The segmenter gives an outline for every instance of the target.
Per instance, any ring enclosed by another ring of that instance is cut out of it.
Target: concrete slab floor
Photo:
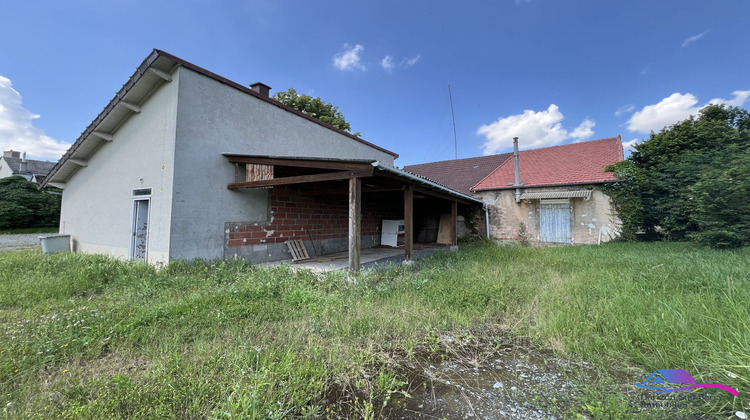
[[[297,268],[309,269],[316,272],[325,272],[337,270],[345,270],[349,268],[348,251],[325,255],[314,259],[297,262],[287,260],[268,263],[268,265],[275,266],[284,264]],[[392,264],[401,264],[404,260],[404,248],[377,247],[362,249],[360,253],[360,270],[371,269],[379,265]],[[433,254],[439,251],[450,251],[452,247],[440,245],[420,245],[413,250],[412,260],[415,261]]]

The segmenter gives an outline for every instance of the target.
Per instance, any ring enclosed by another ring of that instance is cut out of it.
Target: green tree
[[[36,184],[19,176],[0,179],[0,229],[55,226],[59,223],[61,199],[59,195],[51,194],[39,190]]]
[[[344,115],[340,112],[338,107],[324,101],[318,97],[314,98],[308,95],[299,95],[295,89],[291,88],[288,91],[275,93],[272,98],[282,103],[300,111],[310,116],[340,129],[351,133],[351,126],[345,119]],[[359,131],[353,135],[360,136]]]
[[[749,197],[747,184],[750,159],[750,113],[740,108],[712,105],[701,110],[700,114],[650,135],[649,139],[635,146],[635,150],[625,162],[609,168],[623,183],[608,188],[613,190],[611,196],[623,222],[623,237],[630,240],[637,231],[645,232],[644,238],[661,238],[673,240],[695,240],[716,247],[732,247],[750,244],[750,224],[747,219]]]

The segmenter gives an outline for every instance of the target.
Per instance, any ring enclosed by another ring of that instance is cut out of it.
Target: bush
[[[38,190],[36,184],[18,176],[0,179],[0,229],[56,226],[59,222],[61,201],[61,196]]]

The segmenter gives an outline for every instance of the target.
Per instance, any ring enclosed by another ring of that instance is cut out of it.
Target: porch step
[[[308,253],[302,240],[290,240],[285,242],[292,256],[293,261],[305,260],[310,258]]]

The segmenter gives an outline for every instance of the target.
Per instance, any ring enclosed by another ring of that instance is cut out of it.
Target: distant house
[[[404,254],[411,257],[413,239],[419,234],[420,218],[440,219],[446,214],[452,221],[463,207],[482,208],[483,202],[392,166],[397,154],[331,126],[268,97],[270,88],[260,82],[246,87],[160,50],[154,50],[54,167],[43,184],[63,189],[60,233],[71,234],[74,250],[158,263],[174,260],[240,258],[255,262],[282,260],[294,257],[294,241],[301,241],[312,256],[349,250],[350,269],[358,269],[360,248],[381,245],[384,225],[404,227]],[[449,243],[456,243],[455,228],[445,234]]]
[[[32,182],[41,183],[46,177],[50,171],[55,166],[55,162],[26,159],[26,153],[11,150],[9,151],[4,151],[1,159],[0,157],[0,178],[6,178],[12,176],[20,176]]]
[[[535,243],[591,244],[610,240],[616,236],[619,228],[619,222],[608,196],[595,187],[618,180],[610,173],[604,172],[604,167],[624,159],[621,137],[604,139],[529,150],[519,151],[520,186],[516,186],[513,153],[408,166],[403,169],[434,180],[439,179],[444,185],[459,190],[465,190],[467,184],[475,182],[469,189],[473,195],[487,204],[490,221],[490,236],[501,241],[516,241],[522,239]],[[500,162],[495,168],[487,171],[487,162]]]

